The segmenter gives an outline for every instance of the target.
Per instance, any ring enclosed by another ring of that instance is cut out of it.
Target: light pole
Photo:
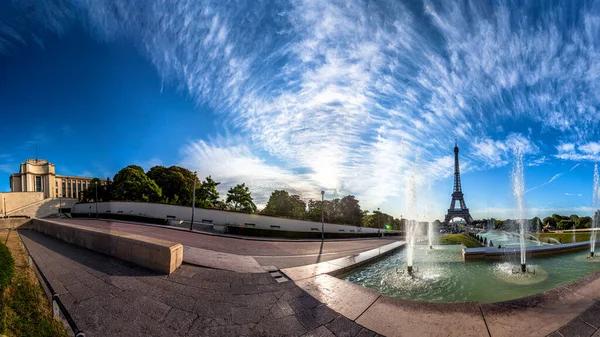
[[[6,218],[8,217],[7,214],[6,202],[6,198],[4,196],[3,200],[4,206],[4,217]]]
[[[194,176],[193,189],[192,208],[192,213],[190,225],[190,232],[193,228],[193,224],[195,212],[195,197],[196,181],[197,177],[196,179],[197,172],[195,170],[194,172]]]
[[[95,187],[95,196],[96,212],[96,219],[99,220],[98,205],[98,182],[96,182]]]
[[[59,214],[59,218],[62,218],[62,213],[61,209],[62,205],[62,194],[60,194],[59,197],[59,210],[58,208]]]
[[[321,206],[322,210],[322,241],[324,241],[324,193],[326,192],[322,191],[321,192],[322,198],[322,202]]]
[[[381,214],[379,206],[377,209],[378,213],[378,226],[380,235],[383,236],[383,233],[381,227]]]

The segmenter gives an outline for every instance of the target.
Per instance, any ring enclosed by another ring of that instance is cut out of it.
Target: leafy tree
[[[288,217],[291,213],[291,209],[290,196],[288,192],[284,190],[276,190],[271,193],[267,204],[261,213],[266,215],[281,216]]]
[[[191,203],[194,179],[196,179],[197,184],[199,185],[199,181],[190,170],[177,166],[172,166],[168,168],[161,166],[154,166],[147,172],[147,176],[151,179],[161,188],[164,202],[172,204],[184,205],[189,206]]]
[[[544,226],[548,226],[551,228],[556,228],[557,224],[555,217],[551,216],[553,217],[547,217],[543,219],[543,224]]]
[[[592,218],[588,216],[584,216],[579,218],[579,222],[577,226],[577,228],[590,228],[592,223]]]
[[[256,210],[256,206],[253,201],[251,194],[248,187],[243,183],[230,188],[228,192],[226,201],[229,206],[229,208],[236,211],[240,211],[250,213],[254,213]]]
[[[342,222],[346,224],[350,224],[359,226],[361,224],[361,220],[363,213],[360,207],[359,202],[353,195],[349,195],[342,198],[339,202],[339,211]]]
[[[306,214],[306,218],[311,221],[313,221],[320,222],[321,220],[322,208],[327,206],[326,205],[327,201],[326,200],[324,204],[319,200],[314,200],[310,199],[308,203],[308,209]]]
[[[306,214],[306,203],[297,195],[290,195],[286,190],[274,190],[272,193],[266,206],[261,213],[264,214],[291,218],[296,219],[304,219]]]
[[[215,181],[209,176],[205,178],[205,179],[196,190],[196,206],[204,208],[219,208],[219,193],[216,187],[221,183]]]
[[[307,208],[306,202],[301,199],[300,196],[296,195],[291,195],[289,200],[291,205],[291,210],[290,217],[294,219],[304,219],[306,214],[306,206]]]
[[[560,221],[559,221],[556,227],[559,230],[573,229],[574,223],[572,220],[562,220]]]
[[[110,192],[109,190],[110,186],[107,180],[107,184],[102,184],[102,181],[98,178],[93,178],[90,182],[87,187],[83,192],[83,202],[96,202],[96,186],[97,188],[98,201],[107,201],[111,200]]]
[[[113,195],[114,199],[124,201],[157,202],[161,200],[162,194],[161,188],[151,179],[145,174],[143,169],[138,166],[132,165],[122,169],[114,176],[113,189]]]

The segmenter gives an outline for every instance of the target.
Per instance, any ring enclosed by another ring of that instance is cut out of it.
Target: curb
[[[85,337],[84,331],[80,330],[72,317],[60,299],[59,295],[55,292],[51,285],[42,272],[37,263],[33,257],[30,253],[27,247],[24,243],[18,231],[15,230],[19,238],[21,245],[25,250],[27,254],[29,266],[33,268],[36,275],[41,284],[44,285],[50,294],[50,298],[52,306],[53,315],[55,319],[59,319],[61,313],[67,322],[73,333],[75,337]]]

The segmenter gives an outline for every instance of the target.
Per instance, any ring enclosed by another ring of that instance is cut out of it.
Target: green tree
[[[147,172],[147,176],[151,179],[161,188],[164,202],[166,203],[182,205],[188,206],[191,205],[192,193],[194,180],[195,178],[198,185],[199,181],[190,170],[177,166],[171,166],[167,168],[163,166],[154,166]]]
[[[306,203],[297,195],[290,195],[286,190],[276,190],[272,192],[266,206],[262,211],[262,214],[285,217],[296,219],[304,219],[306,214]]]
[[[141,167],[134,165],[132,165],[122,169],[114,176],[112,189],[113,191],[113,197],[115,200],[128,201],[151,202],[157,202],[161,200],[162,194],[161,188],[151,179],[146,175]]]
[[[578,228],[590,228],[592,223],[592,218],[588,216],[583,216],[585,217],[580,217],[579,220],[577,227]]]
[[[284,190],[276,190],[271,193],[267,204],[261,213],[263,214],[277,216],[289,217],[292,211],[291,207],[290,196],[288,192]]]
[[[111,199],[110,190],[110,186],[107,181],[104,185],[99,178],[93,178],[88,185],[86,189],[82,191],[83,195],[83,202],[96,202],[96,186],[97,190],[98,201],[110,201]]]
[[[250,213],[254,213],[256,210],[256,206],[253,201],[251,194],[248,187],[243,183],[230,188],[228,192],[226,201],[230,209],[236,211],[240,211]]]
[[[360,207],[359,202],[353,195],[349,195],[342,198],[339,202],[339,211],[342,223],[354,225],[359,226],[361,223],[363,212]]]
[[[305,219],[306,211],[307,206],[305,201],[304,201],[297,195],[291,195],[290,198],[291,210],[290,217],[294,219]]]
[[[213,180],[209,174],[196,190],[196,206],[204,208],[219,208],[219,193],[217,187],[220,183]]]
[[[548,226],[551,228],[557,228],[557,222],[555,218],[556,217],[547,217],[543,219],[543,224],[544,226]]]
[[[308,203],[308,210],[307,208],[306,218],[311,221],[321,222],[321,214],[323,207],[327,208],[327,202],[326,200],[324,204],[319,200],[314,200],[310,199]]]

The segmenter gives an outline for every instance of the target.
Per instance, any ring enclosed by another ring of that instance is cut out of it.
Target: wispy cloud
[[[563,175],[565,173],[557,173],[551,178],[547,181],[539,185],[533,187],[526,190],[525,193],[527,193],[531,191],[547,185],[551,183]]]
[[[327,188],[342,193],[355,193],[376,205],[390,198],[404,195],[405,177],[418,151],[420,155],[419,181],[441,179],[451,175],[453,138],[458,138],[465,169],[475,170],[508,165],[514,148],[534,158],[530,165],[539,165],[550,157],[571,160],[600,160],[598,142],[600,94],[600,50],[597,37],[600,33],[600,17],[594,7],[558,2],[546,5],[531,19],[530,6],[508,1],[424,1],[422,9],[396,1],[313,1],[303,0],[240,3],[233,6],[221,1],[184,0],[175,2],[163,0],[99,1],[83,0],[64,7],[52,5],[38,7],[26,18],[61,34],[74,20],[82,20],[90,33],[101,40],[125,39],[132,42],[150,60],[165,83],[174,85],[223,118],[228,128],[245,140],[231,144],[212,143],[205,138],[183,146],[183,161],[213,174],[217,171],[232,182],[246,178],[261,181],[260,171],[270,174],[284,184],[302,180],[299,190]],[[19,43],[29,43],[27,25],[8,22],[9,30],[0,30],[0,53]],[[557,147],[558,154],[542,153],[540,137],[555,132],[561,135],[546,146]],[[231,162],[252,167],[252,176],[244,175],[239,168],[231,167]],[[227,175],[222,169],[234,170]]]
[[[565,195],[568,196],[576,196],[580,197],[583,195],[580,193],[572,193],[566,192]]]

